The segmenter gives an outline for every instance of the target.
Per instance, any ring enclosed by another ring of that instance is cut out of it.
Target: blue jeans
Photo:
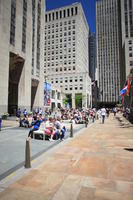
[[[105,115],[102,115],[102,124],[104,124],[105,119]]]

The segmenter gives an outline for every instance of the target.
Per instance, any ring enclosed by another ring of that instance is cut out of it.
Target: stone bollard
[[[85,120],[85,126],[87,129],[88,124],[87,120]]]
[[[70,137],[73,137],[73,124],[71,122],[70,131]]]
[[[28,138],[26,139],[26,143],[25,156],[25,168],[31,168],[30,155],[30,139]]]

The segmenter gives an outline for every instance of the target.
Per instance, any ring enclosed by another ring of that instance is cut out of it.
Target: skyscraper
[[[97,65],[99,74],[99,78],[98,83],[99,81],[100,97],[100,102],[110,103],[114,103],[118,101],[119,93],[121,88],[123,84],[123,79],[124,67],[122,61],[122,54],[121,35],[120,4],[120,0],[101,0],[96,2],[96,18],[97,40]]]
[[[122,44],[124,60],[123,61],[125,65],[125,74],[126,78],[127,78],[130,72],[130,71],[133,67],[133,0],[121,0],[121,18],[122,34]]]
[[[45,29],[45,39],[44,50],[45,50],[44,54],[45,58],[44,63],[44,76],[47,76],[47,79],[50,83],[62,88],[63,91],[66,95],[68,99],[69,106],[75,107],[75,96],[80,94],[85,97],[82,100],[82,106],[86,107],[90,105],[91,101],[91,81],[88,75],[89,62],[88,61],[88,46],[89,28],[85,17],[84,12],[80,3],[76,3],[71,5],[46,12],[45,21],[46,22]]]
[[[15,110],[19,107],[22,109],[26,108],[29,110],[35,107],[43,107],[43,83],[44,78],[43,74],[44,62],[44,21],[45,15],[44,11],[45,9],[45,5],[43,0],[34,0],[30,1],[26,0],[2,0],[0,3],[0,34],[1,38],[0,47],[0,92],[1,96],[0,101],[0,113],[8,112],[11,114],[15,114]]]

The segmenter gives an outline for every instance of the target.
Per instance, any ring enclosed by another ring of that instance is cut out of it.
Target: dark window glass
[[[47,22],[47,13],[45,16],[45,22]]]
[[[56,18],[58,21],[58,12],[56,12]]]
[[[54,21],[54,13],[52,13],[52,18]]]
[[[73,17],[73,8],[71,8],[71,14]]]
[[[23,0],[23,17],[22,32],[22,51],[25,52],[26,52],[26,36],[27,22],[27,0]]]
[[[66,17],[66,10],[63,10],[64,18]]]
[[[70,15],[70,11],[71,10],[67,9],[67,14],[68,18]]]
[[[75,15],[79,14],[78,13],[78,9],[79,8],[75,7]]]
[[[16,0],[11,0],[11,14],[10,29],[10,44],[15,45],[15,35],[16,21]]]
[[[35,43],[34,45],[35,35],[35,0],[32,0],[32,76],[34,73],[34,49]]]
[[[37,46],[36,61],[36,74],[39,78],[40,68],[40,38],[41,24],[41,0],[38,1],[37,14]]]
[[[60,11],[60,18],[62,18],[62,11]]]

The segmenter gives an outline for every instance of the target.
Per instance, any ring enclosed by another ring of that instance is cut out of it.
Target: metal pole
[[[30,155],[30,139],[28,138],[26,139],[26,143],[25,156],[25,168],[31,168]]]
[[[73,124],[71,122],[70,131],[70,137],[73,137]]]

